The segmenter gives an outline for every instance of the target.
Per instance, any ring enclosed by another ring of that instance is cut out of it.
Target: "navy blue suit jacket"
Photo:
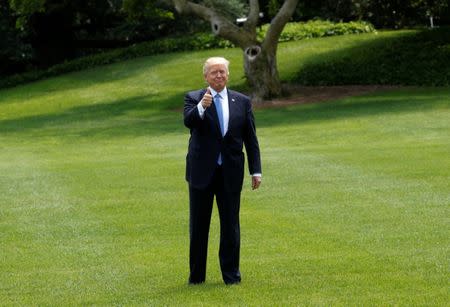
[[[220,152],[222,156],[222,161],[225,189],[236,192],[242,189],[244,173],[244,160],[243,145],[245,145],[247,156],[249,172],[253,174],[262,172],[259,146],[256,134],[254,118],[249,97],[235,91],[228,90],[229,116],[228,132],[222,138],[218,117],[214,103],[204,111],[204,119],[200,117],[197,107],[207,89],[197,90],[186,94],[184,102],[184,125],[190,129],[190,135],[188,153],[186,159],[186,179],[193,188],[200,189],[206,188],[210,183],[217,165],[217,160]]]

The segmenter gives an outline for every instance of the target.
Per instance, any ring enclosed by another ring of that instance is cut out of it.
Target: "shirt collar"
[[[214,97],[218,94],[220,95],[222,99],[226,98],[227,96],[227,89],[225,86],[224,88],[221,92],[217,92],[213,89],[210,87],[209,86],[210,90],[210,91],[213,97]]]

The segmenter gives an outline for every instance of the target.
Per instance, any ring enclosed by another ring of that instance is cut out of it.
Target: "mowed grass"
[[[241,209],[242,246],[241,255],[242,285],[229,287],[223,285],[218,264],[219,225],[216,207],[213,214],[206,285],[188,287],[188,195],[184,175],[185,157],[189,133],[182,123],[181,109],[184,92],[202,87],[201,66],[205,58],[212,55],[225,55],[232,60],[230,88],[244,89],[241,51],[232,49],[172,54],[143,58],[50,79],[0,92],[0,304],[7,305],[315,305],[449,305],[450,197],[450,88],[409,88],[321,103],[255,111],[263,162],[263,184],[259,191],[250,191],[250,177],[245,180]],[[281,44],[279,60],[283,80],[288,80],[305,63],[334,50],[374,39],[370,34]]]

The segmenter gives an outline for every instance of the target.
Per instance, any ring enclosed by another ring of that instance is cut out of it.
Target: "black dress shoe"
[[[189,280],[188,283],[188,285],[199,285],[204,283],[206,281],[193,281]]]
[[[239,280],[235,280],[237,281],[225,281],[225,284],[228,285],[236,285],[240,284],[241,281]]]

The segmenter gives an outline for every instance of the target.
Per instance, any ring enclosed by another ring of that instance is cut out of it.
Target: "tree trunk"
[[[281,95],[282,91],[281,83],[279,79],[277,66],[276,55],[272,52],[268,52],[264,47],[257,45],[248,46],[244,51],[244,69],[246,78],[250,88],[252,89],[252,102],[259,103],[264,100],[273,98]]]
[[[198,16],[203,19],[210,21],[213,33],[216,35],[229,40],[244,50],[244,69],[248,84],[252,91],[252,101],[258,103],[264,100],[282,95],[282,88],[278,73],[276,54],[278,39],[285,25],[291,17],[296,7],[299,0],[285,0],[277,14],[273,19],[264,39],[261,43],[257,41],[257,34],[256,29],[259,18],[259,0],[249,0],[250,10],[248,17],[242,28],[239,27],[223,15],[211,8],[204,5],[186,0],[170,0],[176,9],[181,14],[192,14]]]

